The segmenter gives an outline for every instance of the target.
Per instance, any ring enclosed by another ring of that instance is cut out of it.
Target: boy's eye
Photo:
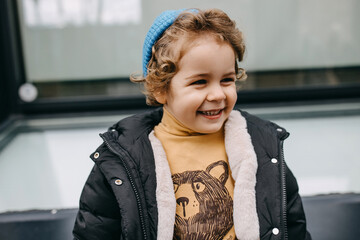
[[[223,82],[233,82],[236,80],[232,78],[226,78],[221,81]]]
[[[191,85],[200,85],[205,84],[208,82],[206,80],[202,79],[200,80],[198,80],[191,83]]]

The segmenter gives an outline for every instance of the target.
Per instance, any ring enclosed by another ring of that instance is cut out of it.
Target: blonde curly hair
[[[162,105],[156,100],[155,95],[160,93],[164,93],[168,91],[171,79],[177,73],[179,69],[178,65],[181,58],[191,46],[190,42],[202,35],[207,34],[214,36],[218,40],[230,44],[235,52],[235,71],[237,75],[237,80],[241,81],[246,79],[246,73],[244,69],[238,67],[238,63],[243,60],[245,49],[244,39],[241,31],[236,26],[235,22],[229,18],[227,14],[221,10],[217,9],[211,9],[209,10],[187,11],[181,12],[172,25],[166,29],[162,36],[158,39],[152,47],[152,55],[147,67],[147,72],[142,75],[134,74],[130,75],[130,81],[138,83],[144,83],[146,99],[147,104],[153,106]]]

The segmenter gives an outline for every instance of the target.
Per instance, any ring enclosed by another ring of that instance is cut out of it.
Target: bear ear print
[[[207,172],[211,175],[216,178],[220,181],[222,185],[226,185],[225,184],[229,176],[229,170],[227,162],[223,160],[220,160],[209,165],[206,169]]]

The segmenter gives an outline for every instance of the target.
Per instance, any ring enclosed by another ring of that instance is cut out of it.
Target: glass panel
[[[141,95],[139,87],[128,82],[129,73],[141,71],[141,58],[142,44],[147,31],[153,21],[163,10],[193,7],[204,8],[221,8],[236,21],[246,38],[247,52],[242,66],[249,71],[249,77],[245,89],[316,86],[339,86],[345,84],[359,84],[360,60],[360,29],[358,25],[360,18],[360,1],[345,0],[339,5],[336,0],[304,1],[288,1],[284,0],[262,1],[220,1],[210,0],[205,2],[199,1],[173,1],[155,0],[151,1],[129,0],[18,0],[19,10],[27,77],[27,81],[33,83],[38,89],[40,98],[51,98],[81,96],[120,96]]]

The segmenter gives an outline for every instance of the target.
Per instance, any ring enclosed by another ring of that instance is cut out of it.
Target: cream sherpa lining
[[[241,115],[239,111],[232,111],[225,125],[225,146],[233,178],[235,181],[233,202],[234,206],[233,214],[235,231],[236,235],[239,240],[259,240],[259,223],[256,208],[255,190],[257,166],[257,160],[250,136],[247,131],[247,126],[245,118]],[[169,165],[167,161],[165,152],[160,141],[155,136],[153,130],[149,136],[155,158],[156,174],[157,183],[156,194],[158,213],[158,240],[171,240],[173,237],[176,209],[176,202]]]

